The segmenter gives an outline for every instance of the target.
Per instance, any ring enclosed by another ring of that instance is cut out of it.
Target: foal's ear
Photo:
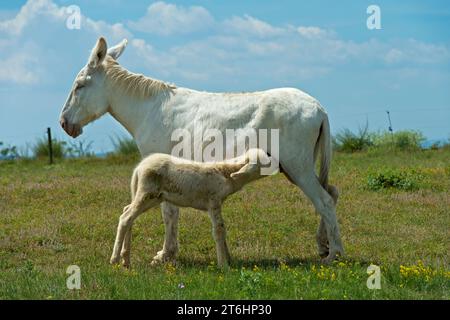
[[[241,169],[236,172],[230,174],[230,176],[232,179],[236,179],[244,177],[250,173],[254,168],[255,166],[256,165],[249,162],[247,162]]]
[[[123,39],[120,43],[115,46],[110,48],[107,50],[107,54],[111,56],[113,59],[117,60],[121,55],[125,49],[127,45],[128,42],[127,39]]]
[[[89,68],[95,69],[96,68],[102,63],[107,53],[107,45],[106,40],[102,37],[100,37],[97,41],[97,42],[91,53],[88,63]]]

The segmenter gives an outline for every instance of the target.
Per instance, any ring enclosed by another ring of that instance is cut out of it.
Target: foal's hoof
[[[159,265],[163,263],[161,260],[153,258],[152,263],[151,261],[151,266],[155,266]]]
[[[119,258],[112,257],[110,260],[110,264],[113,265],[119,265]]]
[[[169,255],[161,250],[162,251],[158,251],[157,254],[153,259],[151,263],[152,266],[154,266],[170,262],[171,263],[175,264],[175,258],[173,255]]]

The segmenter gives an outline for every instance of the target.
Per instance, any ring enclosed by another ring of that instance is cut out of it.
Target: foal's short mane
[[[160,93],[165,93],[169,94],[177,86],[165,82],[147,77],[141,74],[132,73],[121,66],[111,57],[107,56],[105,59],[104,65],[107,76],[113,84],[124,90],[127,93],[138,98],[148,98]]]

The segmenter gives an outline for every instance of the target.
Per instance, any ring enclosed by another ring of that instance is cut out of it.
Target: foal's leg
[[[154,265],[163,262],[174,260],[178,251],[178,231],[179,209],[178,207],[174,205],[167,202],[162,202],[161,205],[162,215],[165,227],[165,237],[164,242],[163,249],[157,252],[157,255],[153,258],[152,265]]]
[[[130,237],[131,235],[131,227],[135,219],[141,214],[148,209],[154,206],[158,203],[158,200],[154,198],[150,198],[144,193],[138,193],[131,204],[125,208],[124,213],[120,217],[117,232],[116,238],[113,251],[110,261],[111,264],[118,264],[120,257],[120,252],[123,247],[126,233],[130,230]]]
[[[126,232],[121,252],[120,251],[120,256],[122,260],[122,265],[127,268],[131,268],[130,262],[131,242],[132,233],[132,229],[130,226],[130,229]],[[124,213],[128,209],[130,205],[124,207],[123,211]]]
[[[226,230],[224,222],[221,213],[221,208],[220,207],[216,208],[209,209],[209,213],[212,223],[212,231],[213,237],[216,243],[216,248],[218,264],[219,267],[228,267],[230,262],[230,256],[228,248],[226,241]]]

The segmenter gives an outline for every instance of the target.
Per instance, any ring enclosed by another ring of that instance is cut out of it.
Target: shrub
[[[441,148],[445,150],[450,150],[450,136],[447,141],[443,142],[442,146]]]
[[[0,159],[14,159],[19,157],[18,151],[16,146],[12,146],[8,145],[9,146],[4,146],[4,143],[0,141]]]
[[[39,158],[48,157],[49,155],[49,151],[48,142],[47,138],[40,138],[42,139],[38,139],[34,146],[32,148],[32,152],[33,150],[34,157]],[[67,143],[64,141],[60,141],[56,139],[52,139],[52,145],[53,157],[56,158],[63,158],[66,154],[66,147]]]
[[[94,154],[91,149],[92,147],[93,142],[91,141],[87,142],[83,140],[76,142],[71,142],[69,147],[66,148],[66,154],[75,157],[89,157],[94,155]]]
[[[419,184],[423,177],[417,172],[413,170],[405,170],[383,169],[383,170],[376,172],[368,174],[367,185],[370,190],[392,189],[392,188],[404,190],[412,190],[418,188]]]
[[[373,134],[373,142],[376,147],[391,147],[402,150],[416,150],[421,149],[422,144],[425,140],[425,136],[419,131],[409,130],[404,130],[393,133],[386,131]]]
[[[365,150],[373,144],[371,137],[368,131],[368,124],[366,124],[364,128],[359,128],[358,133],[354,133],[348,129],[344,129],[336,135],[333,140],[333,144],[336,150],[346,152],[353,152]]]
[[[114,147],[113,155],[119,155],[128,156],[132,155],[135,156],[139,155],[139,150],[135,142],[132,138],[122,137],[116,137],[111,139],[112,143]]]

